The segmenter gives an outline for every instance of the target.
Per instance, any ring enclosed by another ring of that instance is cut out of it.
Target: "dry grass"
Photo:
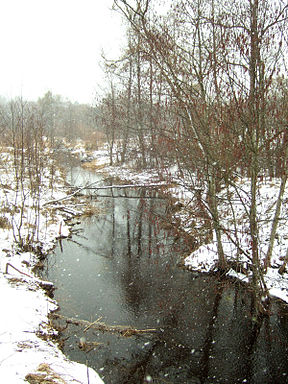
[[[97,164],[97,160],[95,159],[90,162],[84,162],[82,165],[83,168],[88,169],[95,170],[99,170],[104,168],[108,165],[106,164]]]
[[[84,217],[90,217],[98,215],[103,214],[104,210],[105,209],[95,206],[97,205],[87,203],[85,206],[85,208],[82,215]]]
[[[3,229],[11,229],[11,225],[8,218],[4,216],[0,216],[0,228]]]
[[[55,372],[54,372],[48,364],[43,363],[38,366],[37,371],[36,373],[30,373],[26,375],[25,379],[31,384],[67,384],[67,382],[63,379]]]

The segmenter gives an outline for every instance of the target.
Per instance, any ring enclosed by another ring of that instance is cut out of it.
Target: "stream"
[[[55,298],[60,306],[59,314],[69,318],[78,318],[93,322],[97,320],[110,325],[124,325],[139,329],[155,329],[155,332],[128,337],[81,327],[72,324],[62,331],[63,351],[70,358],[95,368],[106,384],[175,383],[183,384],[212,383],[278,383],[288,383],[288,311],[286,306],[278,300],[272,301],[271,316],[256,321],[253,314],[253,295],[246,287],[230,279],[222,279],[218,276],[191,273],[177,266],[187,246],[184,240],[175,237],[171,230],[163,229],[162,218],[167,216],[167,203],[154,192],[142,189],[133,190],[114,190],[110,197],[98,196],[96,203],[98,213],[75,225],[73,238],[60,241],[54,252],[48,257],[42,276],[55,284]],[[92,172],[75,167],[71,170],[69,181],[75,185],[82,185],[87,182],[97,181],[101,184],[101,177]],[[79,348],[80,339],[94,346],[87,351]]]

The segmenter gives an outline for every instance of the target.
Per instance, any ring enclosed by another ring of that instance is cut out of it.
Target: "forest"
[[[284,193],[287,179],[287,99],[288,95],[287,68],[287,26],[288,6],[285,1],[254,0],[240,1],[208,0],[160,2],[149,0],[114,0],[114,8],[122,14],[128,25],[127,47],[121,58],[115,61],[106,60],[106,71],[110,90],[98,106],[97,116],[109,144],[111,165],[116,152],[116,161],[123,163],[131,159],[138,168],[156,167],[165,179],[176,172],[180,184],[197,195],[196,203],[197,220],[206,220],[214,234],[217,250],[219,270],[226,270],[228,265],[223,243],[225,238],[235,246],[234,259],[241,264],[241,255],[248,259],[252,269],[254,288],[257,296],[262,297],[266,290],[264,275],[270,266],[279,223],[283,218]],[[276,199],[266,223],[269,227],[265,246],[259,232],[264,223],[258,199],[265,180],[279,180]],[[227,227],[220,212],[224,195],[232,217],[233,225]],[[236,196],[247,220],[245,228],[242,220],[237,219],[233,206]],[[282,257],[283,263],[279,270],[283,273],[287,264],[288,249]],[[244,237],[248,247],[242,243],[240,237]]]

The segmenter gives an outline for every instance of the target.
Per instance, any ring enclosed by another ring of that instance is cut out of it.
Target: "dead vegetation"
[[[92,161],[83,162],[81,165],[84,169],[97,170],[103,169],[108,165],[106,164],[98,164],[98,160],[97,159],[93,159]]]
[[[27,374],[25,378],[28,383],[32,384],[67,384],[67,382],[58,375],[48,364],[43,363],[38,366],[38,367],[36,372]]]
[[[0,216],[0,228],[3,229],[10,229],[11,227],[11,225],[8,218],[4,216]]]
[[[104,213],[104,212],[103,208],[98,207],[95,205],[91,203],[87,203],[89,204],[86,204],[83,212],[81,216],[82,217],[86,217],[99,216],[99,215]]]
[[[96,350],[96,346],[97,347],[103,344],[104,343],[93,342],[89,342],[84,339],[86,338],[80,338],[80,340],[78,346],[80,349],[87,353],[91,352],[92,350]]]

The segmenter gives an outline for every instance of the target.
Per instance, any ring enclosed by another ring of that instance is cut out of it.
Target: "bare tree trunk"
[[[287,134],[284,135],[283,143],[285,147],[283,163],[283,174],[281,178],[281,183],[280,185],[278,197],[276,203],[276,208],[275,208],[273,220],[270,233],[269,245],[265,259],[265,267],[266,269],[271,266],[271,260],[277,229],[280,215],[283,201],[283,197],[285,190],[287,179],[287,169],[288,151],[287,138]]]
[[[122,146],[121,157],[121,161],[122,165],[125,162],[126,158],[127,148],[130,129],[131,121],[131,108],[132,88],[132,83],[133,67],[132,58],[130,54],[129,61],[129,73],[128,77],[127,94],[127,101],[126,118],[124,123],[125,125],[123,128],[123,135],[122,142],[123,140]]]
[[[225,270],[227,266],[227,265],[223,249],[221,233],[221,228],[218,211],[218,204],[216,190],[216,182],[214,174],[213,175],[214,170],[209,171],[211,172],[210,178],[208,182],[208,203],[210,211],[212,218],[213,228],[215,232],[217,243],[218,262],[218,266],[220,270]]]
[[[142,108],[143,108],[142,100],[141,83],[141,64],[140,43],[140,35],[138,35],[137,54],[137,65],[136,63],[137,69],[137,110],[138,114],[137,118],[138,128],[138,136],[141,154],[141,158],[143,167],[146,168],[147,163],[146,158],[145,138],[144,135],[144,125]]]
[[[283,201],[283,197],[287,180],[287,175],[285,171],[285,173],[281,179],[281,183],[277,200],[276,204],[276,208],[274,214],[273,222],[272,223],[270,235],[269,244],[267,252],[265,259],[265,267],[266,269],[271,266],[271,260],[273,249],[274,244],[277,230],[279,219],[280,214]]]

